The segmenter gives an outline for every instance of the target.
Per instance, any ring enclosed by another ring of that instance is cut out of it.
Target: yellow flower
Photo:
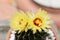
[[[23,11],[19,11],[21,12],[16,12],[12,17],[10,21],[10,25],[12,29],[13,28],[15,30],[23,31],[27,25],[27,15],[25,15]]]
[[[42,30],[41,30],[42,28],[45,32],[46,31],[48,30],[45,28],[49,28],[49,21],[46,21],[50,18],[49,17],[45,11],[40,9],[39,9],[37,13],[35,15],[30,13],[30,12],[27,13],[29,18],[29,23],[30,27],[33,31],[34,34],[36,31],[37,30],[41,32]]]
[[[10,21],[10,25],[12,29],[17,30],[21,31],[19,32],[23,31],[27,32],[29,30],[27,29],[32,29],[34,34],[36,31],[37,30],[41,32],[43,28],[44,31],[47,31],[46,27],[47,28],[49,28],[50,21],[48,21],[50,18],[44,10],[39,9],[37,13],[35,14],[32,12],[27,12],[27,16],[23,11],[17,12],[12,16],[12,17]]]

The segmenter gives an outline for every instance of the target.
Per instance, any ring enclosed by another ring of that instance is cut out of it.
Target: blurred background
[[[9,29],[9,24],[8,20],[3,20],[5,21],[0,21],[0,40],[5,40],[6,39],[6,35]]]

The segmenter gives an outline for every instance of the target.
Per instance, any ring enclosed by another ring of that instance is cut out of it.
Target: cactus
[[[38,29],[34,35],[33,32],[30,28],[27,32],[24,31],[19,33],[19,31],[16,31],[15,36],[15,40],[46,40],[46,37],[50,35],[49,34],[43,30],[41,31],[43,32],[39,32]]]

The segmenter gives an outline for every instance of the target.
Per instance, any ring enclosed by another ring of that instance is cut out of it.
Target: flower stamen
[[[42,25],[42,20],[39,18],[35,18],[33,22],[35,24],[33,25],[40,26]]]

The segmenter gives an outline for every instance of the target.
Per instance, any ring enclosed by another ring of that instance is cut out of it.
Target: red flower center
[[[39,18],[35,18],[33,22],[35,24],[33,25],[40,26],[42,25],[42,20]]]

